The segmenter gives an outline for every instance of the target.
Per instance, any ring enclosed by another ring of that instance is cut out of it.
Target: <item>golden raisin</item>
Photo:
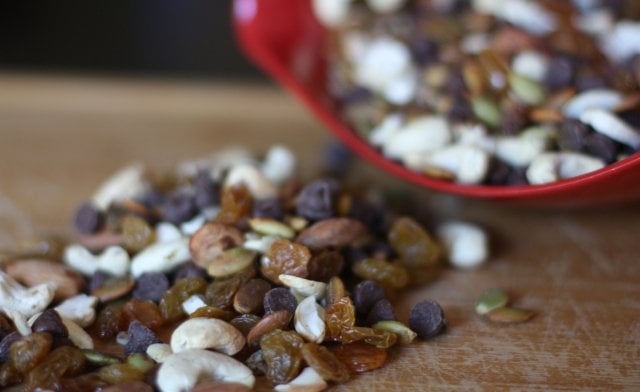
[[[285,274],[292,275],[304,278],[308,277],[308,264],[311,258],[311,254],[308,248],[300,244],[284,239],[280,239],[272,244],[265,254],[261,259],[261,272],[263,276],[275,283],[282,284],[278,278],[280,274]]]
[[[235,312],[229,311],[224,310],[213,306],[202,306],[194,311],[194,312],[190,314],[190,318],[195,318],[200,317],[221,319],[227,321],[232,319],[236,314]]]
[[[295,331],[284,331],[277,329],[264,335],[260,341],[260,345],[267,368],[266,376],[272,382],[276,384],[282,384],[288,382],[299,374],[302,362],[302,356],[301,349],[304,343],[303,339]]]
[[[252,328],[260,321],[260,317],[250,314],[244,314],[234,318],[230,320],[230,324],[237,328],[242,334],[246,337]]]
[[[119,301],[107,304],[105,308],[100,311],[94,324],[97,331],[97,336],[102,339],[108,339],[116,336],[118,332],[125,330],[128,325],[122,311],[123,307],[123,303]]]
[[[37,388],[48,389],[52,389],[51,387],[61,379],[75,376],[81,373],[85,366],[85,357],[79,349],[71,346],[61,346],[53,351],[39,364],[26,375],[24,382],[25,390],[31,391]]]
[[[242,283],[241,278],[237,276],[233,276],[233,277],[217,279],[208,285],[205,292],[205,298],[208,305],[222,309],[227,309],[231,307],[233,302],[233,298]]]
[[[121,221],[121,228],[124,244],[127,250],[134,253],[141,250],[153,242],[155,238],[155,234],[153,228],[143,219],[134,215],[125,215]]]
[[[361,260],[353,264],[352,269],[355,275],[366,280],[372,280],[387,288],[398,289],[406,287],[409,282],[409,273],[405,267],[397,263],[392,263],[386,260],[369,258]]]
[[[127,382],[140,381],[144,380],[145,373],[127,363],[122,363],[120,364],[115,364],[102,367],[98,371],[98,376],[103,380],[111,384],[119,384]]]
[[[252,197],[247,187],[243,185],[227,187],[222,190],[221,199],[221,209],[215,220],[222,223],[229,224],[237,224],[242,218],[246,217],[250,214],[252,207]]]
[[[52,335],[46,332],[36,332],[30,334],[15,342],[10,347],[9,358],[16,370],[24,374],[32,369],[46,357],[50,350],[52,345]]]
[[[179,280],[163,295],[159,305],[159,309],[163,319],[172,322],[180,320],[185,314],[182,308],[182,303],[191,296],[195,294],[203,294],[207,288],[207,283],[205,279],[199,276],[189,276]]]
[[[340,252],[332,250],[323,250],[312,258],[309,263],[308,268],[309,273],[307,278],[316,281],[328,282],[331,278],[340,274],[344,265],[344,258]]]
[[[350,379],[350,374],[348,369],[345,364],[338,359],[334,354],[325,347],[314,343],[305,343],[301,350],[302,355],[307,364],[313,368],[324,380],[337,382],[338,383],[344,383]]]
[[[403,265],[410,269],[430,268],[436,266],[439,262],[443,253],[442,247],[419,223],[408,217],[403,217],[396,220],[393,224],[388,234],[388,239],[390,244],[399,256]]]
[[[123,314],[127,321],[127,325],[134,320],[138,320],[147,327],[154,330],[158,328],[163,324],[164,320],[157,305],[153,301],[145,300],[131,299],[124,305]]]
[[[346,365],[349,370],[353,373],[361,373],[366,372],[380,368],[385,364],[387,357],[387,353],[385,349],[379,348],[360,341],[338,346],[334,352],[337,358]]]
[[[325,311],[326,334],[325,339],[330,341],[341,342],[346,332],[353,329],[355,322],[355,309],[350,298],[348,297],[343,297],[326,306]]]

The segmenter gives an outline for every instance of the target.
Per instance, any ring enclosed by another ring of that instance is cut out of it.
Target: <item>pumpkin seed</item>
[[[254,218],[249,220],[249,225],[254,231],[264,235],[271,235],[278,236],[284,238],[291,239],[296,235],[293,229],[287,225],[279,221],[273,219],[267,218]]]
[[[487,318],[491,321],[496,323],[505,324],[510,324],[521,323],[527,321],[533,317],[533,312],[526,310],[514,308],[506,307],[501,307],[503,308],[498,308],[492,311],[487,314]]]
[[[411,343],[417,336],[416,332],[413,331],[408,327],[399,321],[389,320],[376,322],[372,327],[374,329],[378,329],[394,333],[398,336],[398,342],[402,345],[406,345]]]
[[[475,304],[475,309],[476,313],[480,315],[484,315],[496,309],[504,307],[508,304],[508,296],[503,290],[499,289],[490,289],[480,294]]]

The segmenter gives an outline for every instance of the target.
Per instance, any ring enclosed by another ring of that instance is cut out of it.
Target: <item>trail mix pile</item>
[[[594,171],[637,153],[640,146],[640,4],[634,0],[366,0],[317,0],[312,3],[318,19],[330,28],[329,61],[329,91],[341,104],[343,117],[359,135],[389,158],[419,173],[464,184],[509,185],[545,184]]]
[[[355,374],[384,367],[390,348],[411,343],[415,338],[430,339],[446,327],[443,310],[435,301],[425,300],[414,305],[406,324],[398,320],[391,301],[401,289],[433,279],[445,259],[463,267],[475,266],[487,259],[487,237],[479,227],[465,222],[445,222],[435,236],[413,218],[392,213],[379,193],[351,191],[335,179],[321,178],[303,185],[295,179],[295,159],[287,149],[275,146],[261,162],[245,154],[225,154],[180,165],[173,171],[153,178],[140,164],[125,167],[106,181],[89,202],[80,205],[73,220],[79,238],[61,247],[50,241],[6,260],[0,279],[0,386],[30,391],[38,388],[60,391],[166,391],[249,390],[261,375],[279,391],[295,390],[295,386],[318,392],[332,383],[345,383]]]

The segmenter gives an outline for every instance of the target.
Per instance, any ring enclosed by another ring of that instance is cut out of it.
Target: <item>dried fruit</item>
[[[504,307],[508,304],[509,299],[507,293],[500,289],[490,289],[480,294],[475,304],[475,309],[476,313],[480,315],[484,315],[496,309]]]
[[[352,265],[352,270],[358,277],[375,281],[384,287],[395,289],[400,289],[405,287],[408,285],[410,276],[406,268],[398,263],[393,263],[380,259],[365,259],[357,262]]]
[[[109,304],[99,312],[95,323],[98,337],[102,339],[107,339],[115,337],[121,330],[126,330],[127,326],[122,310],[124,303],[120,302],[114,302]]]
[[[355,309],[349,297],[342,297],[333,303],[325,307],[325,320],[327,327],[325,338],[330,341],[341,342],[353,328],[355,324]]]
[[[163,318],[169,322],[174,322],[185,316],[182,307],[183,302],[192,295],[197,294],[203,294],[207,288],[207,284],[206,280],[199,276],[191,276],[178,280],[162,297],[162,299],[159,304],[159,309]]]
[[[250,214],[252,207],[252,197],[248,188],[243,185],[237,185],[235,186],[225,187],[222,192],[221,199],[221,209],[215,221],[227,224],[235,224]]]
[[[341,272],[344,266],[344,257],[338,251],[330,250],[323,250],[312,257],[308,265],[308,278],[315,281],[328,282],[332,277],[340,275]]]
[[[329,280],[326,291],[325,301],[327,305],[331,305],[336,303],[340,299],[347,296],[346,290],[343,282],[339,277],[335,276]]]
[[[355,342],[347,344],[341,345],[336,348],[334,353],[339,360],[345,364],[352,373],[362,373],[381,368],[386,363],[387,357],[387,351],[383,349],[361,342]]]
[[[49,352],[52,345],[52,335],[46,332],[35,332],[22,338],[11,345],[9,352],[9,359],[15,369],[20,373],[25,374],[42,362]]]
[[[304,343],[303,339],[295,332],[276,329],[263,336],[260,340],[260,345],[267,368],[266,376],[272,382],[276,384],[281,384],[286,383],[293,379],[300,371],[302,360],[302,355],[301,350]]]
[[[136,320],[140,322],[150,329],[158,329],[164,322],[164,320],[157,305],[154,302],[146,300],[131,299],[123,306],[123,315],[129,324],[132,320]]]
[[[408,217],[402,217],[395,220],[389,231],[388,238],[390,244],[400,257],[401,263],[410,269],[420,269],[431,268],[437,265],[442,255],[442,248],[435,240],[419,223]]]
[[[345,364],[338,359],[334,354],[325,347],[314,343],[307,343],[302,346],[301,352],[303,357],[307,364],[313,368],[325,380],[340,383],[347,382],[350,378],[350,374],[348,369]]]
[[[25,389],[31,391],[37,388],[50,389],[50,386],[62,379],[80,374],[84,368],[86,360],[83,354],[79,349],[69,346],[61,346],[53,351],[39,364],[28,373],[24,380],[24,385]]]
[[[409,327],[418,334],[418,338],[425,340],[433,337],[442,331],[446,326],[446,322],[443,311],[439,304],[434,301],[425,300],[414,305],[410,312],[409,319]]]
[[[240,245],[244,240],[242,232],[234,226],[228,224],[217,222],[212,222],[204,225],[194,233],[189,242],[189,249],[194,263],[198,266],[203,268],[207,268],[209,263],[225,251],[230,248]]]
[[[271,285],[263,279],[251,279],[239,288],[234,297],[233,306],[236,311],[240,313],[258,313],[262,311],[263,305],[263,299],[266,293],[271,289]]]
[[[261,272],[263,276],[275,283],[281,284],[278,277],[282,274],[292,275],[304,278],[308,275],[308,266],[311,256],[309,249],[303,245],[295,243],[285,239],[281,239],[272,244],[265,255],[261,259]]]
[[[228,311],[212,306],[202,306],[189,315],[191,319],[192,318],[200,317],[207,318],[214,318],[224,320],[226,321],[230,320],[236,316],[236,313],[232,311]]]
[[[244,314],[230,320],[229,323],[239,330],[246,337],[249,333],[252,328],[260,321],[260,317],[250,314]]]
[[[143,249],[152,243],[156,237],[153,228],[143,219],[134,215],[125,215],[121,221],[121,230],[123,237],[124,246],[131,252],[137,252]]]
[[[206,302],[210,305],[222,309],[229,309],[232,305],[234,296],[242,283],[242,279],[237,276],[232,276],[232,277],[216,279],[207,286],[205,293]]]

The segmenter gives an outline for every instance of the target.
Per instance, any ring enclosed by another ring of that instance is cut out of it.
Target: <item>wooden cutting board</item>
[[[488,227],[492,240],[492,257],[484,267],[469,271],[447,269],[434,283],[411,291],[397,303],[400,320],[406,320],[411,304],[424,299],[434,299],[442,304],[449,324],[446,333],[434,339],[394,350],[386,367],[334,388],[343,391],[502,390],[568,390],[587,389],[610,390],[640,390],[640,205],[573,211],[533,209],[460,199],[434,193],[399,182],[359,161],[352,174],[382,186],[405,190],[422,202],[420,216],[433,223],[448,219],[468,219]],[[273,86],[231,82],[199,83],[119,80],[0,74],[0,247],[36,233],[70,233],[70,218],[78,202],[88,198],[102,179],[126,163],[138,160],[157,168],[167,167],[181,160],[197,158],[225,146],[242,144],[261,152],[276,142],[291,146],[299,156],[303,175],[309,176],[319,167],[321,147],[330,137],[299,104]],[[529,323],[510,326],[493,325],[474,315],[473,304],[479,292],[494,287],[506,289],[513,297],[516,306],[535,311],[536,315]]]

